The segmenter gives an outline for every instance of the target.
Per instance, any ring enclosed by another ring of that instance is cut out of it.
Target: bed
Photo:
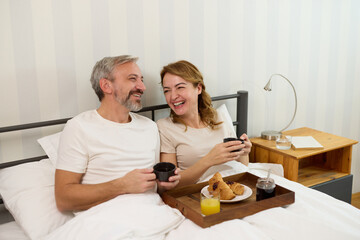
[[[39,139],[38,142],[44,150],[46,155],[19,160],[0,164],[0,194],[3,201],[0,205],[0,239],[142,239],[289,239],[360,239],[360,210],[346,203],[318,191],[303,186],[282,177],[282,166],[277,164],[262,164],[254,163],[247,166],[234,162],[231,169],[219,170],[223,177],[241,172],[249,172],[263,178],[266,174],[269,167],[273,170],[272,176],[277,184],[295,192],[295,203],[286,206],[273,208],[239,219],[230,220],[207,228],[201,228],[188,219],[184,218],[179,211],[164,204],[159,195],[154,193],[134,194],[123,195],[76,215],[69,213],[60,213],[56,208],[54,196],[54,166],[57,156],[57,146],[60,132]],[[248,93],[244,91],[239,91],[234,94],[220,96],[212,98],[215,103],[226,103],[231,106],[235,106],[234,122],[229,115],[227,122],[234,125],[238,136],[247,131]],[[68,119],[55,120],[0,128],[0,133],[64,124]],[[155,120],[157,112],[167,108],[167,104],[144,107],[140,112]]]

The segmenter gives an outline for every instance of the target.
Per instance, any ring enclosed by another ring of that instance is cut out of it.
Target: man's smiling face
[[[132,62],[127,62],[129,63],[122,64],[116,67],[113,71],[112,75],[113,79],[112,83],[114,87],[114,96],[117,102],[126,107],[131,111],[139,111],[142,107],[141,101],[141,97],[146,88],[143,82],[143,77],[141,73],[140,69],[136,63]]]

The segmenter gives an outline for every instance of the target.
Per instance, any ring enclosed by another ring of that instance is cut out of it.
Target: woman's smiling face
[[[201,92],[201,86],[199,83],[196,88],[191,82],[189,82],[178,76],[170,73],[165,73],[163,80],[163,90],[165,97],[166,101],[170,108],[174,111],[176,115],[185,117],[186,115],[194,113],[198,113],[198,96]]]

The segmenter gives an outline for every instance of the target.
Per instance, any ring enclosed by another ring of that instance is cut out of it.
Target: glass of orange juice
[[[214,196],[210,195],[206,196],[203,194],[201,194],[201,210],[202,214],[207,215],[215,214],[216,213],[220,212],[220,200],[219,196]]]

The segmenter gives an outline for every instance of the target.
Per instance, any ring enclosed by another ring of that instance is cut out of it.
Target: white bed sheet
[[[14,221],[6,223],[0,225],[0,239],[3,240],[30,240],[25,234],[19,225]]]

